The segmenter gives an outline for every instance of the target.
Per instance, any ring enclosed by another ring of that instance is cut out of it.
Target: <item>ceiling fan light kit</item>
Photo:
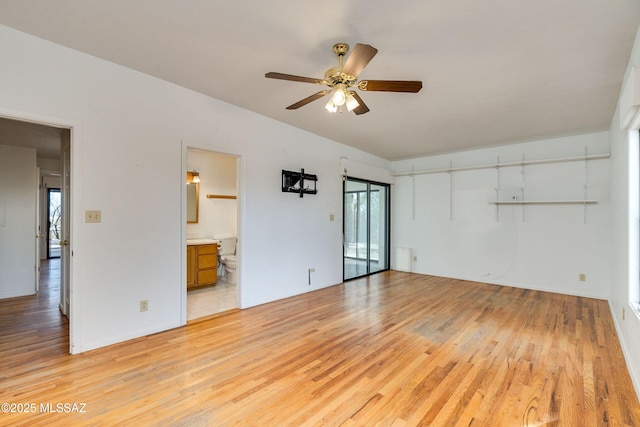
[[[338,108],[336,104],[334,103],[332,99],[330,99],[325,106],[325,109],[330,112],[334,113],[337,112]]]
[[[341,106],[345,104],[346,100],[346,91],[344,86],[345,85],[341,83],[336,85],[332,98],[333,103],[338,106]]]
[[[367,113],[369,109],[357,93],[348,89],[355,88],[363,91],[401,92],[418,93],[422,87],[422,81],[370,80],[357,80],[361,72],[377,53],[377,49],[369,45],[357,44],[345,64],[344,57],[349,50],[349,46],[345,43],[338,43],[333,46],[333,51],[338,57],[338,66],[330,68],[325,72],[324,79],[318,79],[274,72],[265,73],[265,77],[269,78],[325,85],[331,88],[316,93],[285,108],[291,110],[297,109],[329,94],[332,94],[324,109],[334,113],[342,110],[342,106],[346,107],[349,112],[353,111],[357,115]]]
[[[354,109],[360,105],[354,96],[354,92],[348,91],[346,93],[346,106],[349,112],[353,111]]]

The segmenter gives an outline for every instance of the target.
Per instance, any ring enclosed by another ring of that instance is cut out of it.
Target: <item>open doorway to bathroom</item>
[[[186,280],[187,292],[187,322],[203,319],[238,308],[238,276],[236,271],[237,263],[238,210],[237,195],[238,157],[231,155],[195,148],[187,148],[186,158],[187,206],[187,276]]]

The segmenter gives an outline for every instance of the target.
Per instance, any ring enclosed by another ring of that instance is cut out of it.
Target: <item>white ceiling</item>
[[[392,160],[609,129],[636,32],[640,24],[640,1],[636,0],[446,0],[385,1],[379,0],[327,0],[320,2],[277,0],[108,0],[0,0],[0,23],[181,85],[289,124]],[[337,42],[370,44],[380,50],[361,75],[361,79],[422,80],[425,87],[417,94],[370,92],[359,93],[371,111],[363,115],[327,113],[322,99],[290,112],[285,107],[320,90],[317,85],[263,78],[266,72],[273,71],[322,79],[325,70],[338,64],[331,47]]]

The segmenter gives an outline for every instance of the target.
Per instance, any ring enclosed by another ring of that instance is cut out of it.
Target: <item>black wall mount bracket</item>
[[[282,192],[298,193],[301,198],[302,198],[304,194],[317,194],[317,189],[316,184],[318,179],[316,175],[305,173],[303,168],[300,172],[292,171],[282,170]]]

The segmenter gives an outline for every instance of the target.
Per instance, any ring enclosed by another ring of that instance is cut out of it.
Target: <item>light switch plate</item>
[[[88,223],[100,223],[101,221],[101,211],[99,210],[86,210],[85,213],[85,222]]]

